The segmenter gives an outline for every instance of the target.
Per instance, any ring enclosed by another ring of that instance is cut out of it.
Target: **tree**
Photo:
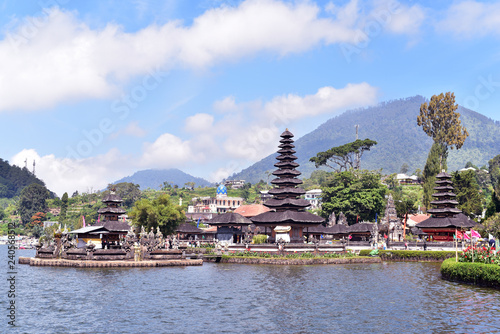
[[[67,211],[68,205],[68,194],[69,193],[65,192],[62,197],[61,200],[61,210],[59,216],[59,222],[63,222],[66,218]]]
[[[48,199],[50,195],[48,190],[42,185],[36,183],[32,183],[21,191],[21,193],[18,205],[18,210],[20,214],[23,224],[28,224],[32,216],[37,212],[47,212],[47,206],[46,199]]]
[[[42,212],[36,212],[31,218],[30,224],[30,228],[34,228],[36,226],[43,226],[43,222],[47,220],[46,213]]]
[[[493,187],[498,200],[500,200],[500,154],[489,160],[488,165],[488,169],[491,181],[491,183]]]
[[[447,153],[443,153],[443,150],[446,150],[444,146],[440,144],[435,142],[432,146],[427,159],[423,174],[423,203],[426,208],[429,208],[430,203],[433,199],[431,195],[435,193],[434,189],[436,179],[436,175],[440,173],[442,167],[446,170],[446,161]]]
[[[456,172],[452,174],[453,178],[452,178],[454,189],[455,194],[457,195],[456,199],[459,203],[458,208],[462,210],[463,213],[471,218],[481,215],[483,210],[482,201],[482,197],[480,193],[479,185],[477,183],[474,171],[470,170],[462,172]]]
[[[455,102],[454,93],[448,92],[445,94],[433,95],[429,103],[423,103],[420,108],[420,114],[417,118],[417,124],[422,127],[425,133],[433,139],[435,143],[441,144],[445,149],[441,154],[446,154],[448,147],[460,149],[469,134],[465,128],[461,126],[460,114],[454,111],[459,107]],[[440,155],[440,164],[442,159]]]
[[[407,163],[403,163],[403,164],[400,169],[400,173],[405,174],[409,171],[409,167]]]
[[[339,172],[351,169],[359,169],[360,165],[360,159],[364,151],[369,151],[371,147],[377,144],[377,142],[369,139],[362,140],[358,139],[356,141],[336,147],[334,147],[326,151],[317,153],[318,156],[310,158],[310,161],[315,163],[316,168],[325,165]],[[335,164],[339,167],[334,167]]]
[[[137,201],[129,214],[132,219],[134,225],[139,227],[143,226],[148,231],[152,228],[156,230],[158,226],[161,232],[166,236],[175,232],[180,223],[184,222],[186,218],[185,215],[180,206],[174,205],[170,198],[170,196],[166,194],[162,194],[157,198],[152,200],[142,199]]]
[[[127,208],[130,208],[141,196],[140,185],[128,182],[123,182],[116,184],[109,184],[107,188],[110,192],[113,188],[117,195],[121,197],[123,201],[123,205]],[[103,195],[107,195],[106,191]]]
[[[496,238],[500,238],[500,213],[495,213],[495,214],[481,222],[481,225],[477,228],[481,235],[491,234]]]
[[[0,220],[3,220],[7,215],[3,207],[1,205],[0,207]]]
[[[485,219],[486,219],[494,215],[499,212],[500,212],[500,199],[499,201],[497,194],[496,196],[496,191],[493,191],[490,201],[487,206],[487,208],[485,214]]]
[[[385,202],[386,187],[380,181],[380,174],[369,171],[360,171],[356,172],[350,171],[342,171],[344,172],[335,173],[325,187],[321,187],[323,192],[322,197],[323,201],[321,215],[326,218],[333,212],[337,215],[341,212],[345,214],[349,224],[351,225],[355,223],[358,215],[360,220],[370,220],[374,221],[376,213],[380,214],[382,212]]]

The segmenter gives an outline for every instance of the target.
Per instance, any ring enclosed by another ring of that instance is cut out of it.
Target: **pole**
[[[458,241],[457,228],[455,231],[455,239],[454,237],[455,241],[456,255],[456,262],[458,262]]]
[[[403,234],[403,239],[405,239],[406,231],[407,220],[408,216],[408,212],[406,212],[405,217],[404,225]]]

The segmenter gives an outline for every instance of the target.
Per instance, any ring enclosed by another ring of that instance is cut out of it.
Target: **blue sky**
[[[442,92],[454,91],[457,103],[499,121],[500,83],[500,3],[493,1],[398,1],[387,0],[315,1],[254,0],[146,1],[105,1],[43,0],[30,2],[6,1],[0,3],[0,117],[2,127],[0,157],[23,167],[27,158],[29,168],[36,160],[36,172],[56,194],[102,189],[109,183],[144,168],[176,168],[212,181],[219,181],[276,151],[280,133],[287,127],[299,138],[330,118],[348,109],[373,105],[383,101],[419,95],[429,98]]]

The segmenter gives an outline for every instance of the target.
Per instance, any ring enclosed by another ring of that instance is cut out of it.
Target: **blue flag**
[[[200,216],[197,222],[197,228],[199,228],[199,225],[201,217]]]

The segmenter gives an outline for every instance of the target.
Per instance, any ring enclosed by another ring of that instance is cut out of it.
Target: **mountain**
[[[150,169],[136,172],[132,176],[128,176],[112,183],[114,184],[124,182],[128,182],[138,184],[142,190],[149,188],[154,189],[160,189],[165,181],[177,186],[182,187],[188,182],[194,182],[196,187],[212,186],[212,184],[204,179],[192,176],[177,169],[168,169],[160,170]]]
[[[45,186],[44,182],[38,178],[25,167],[23,168],[13,165],[12,166],[6,161],[0,158],[0,198],[4,197],[9,198],[20,195],[21,191],[27,186],[33,183],[37,183],[41,185]]]
[[[410,173],[418,168],[423,170],[432,141],[417,124],[421,103],[428,102],[422,95],[413,97],[385,102],[373,107],[347,111],[329,120],[313,131],[295,140],[297,161],[300,165],[299,169],[302,173],[302,178],[307,178],[317,168],[308,160],[319,152],[354,141],[355,137],[355,125],[359,125],[359,139],[369,138],[378,142],[370,151],[364,153],[361,159],[361,169],[377,170],[382,169],[382,173],[386,174],[397,173],[404,163],[408,164]],[[459,106],[457,110],[461,115],[461,121],[469,133],[469,136],[460,150],[450,149],[447,162],[449,171],[460,169],[469,161],[478,166],[486,165],[489,160],[500,153],[500,124],[476,112]],[[252,183],[267,179],[265,172],[274,169],[275,158],[277,154],[273,154],[234,175],[229,179],[242,179]],[[277,151],[278,141],[278,137],[276,141]]]

